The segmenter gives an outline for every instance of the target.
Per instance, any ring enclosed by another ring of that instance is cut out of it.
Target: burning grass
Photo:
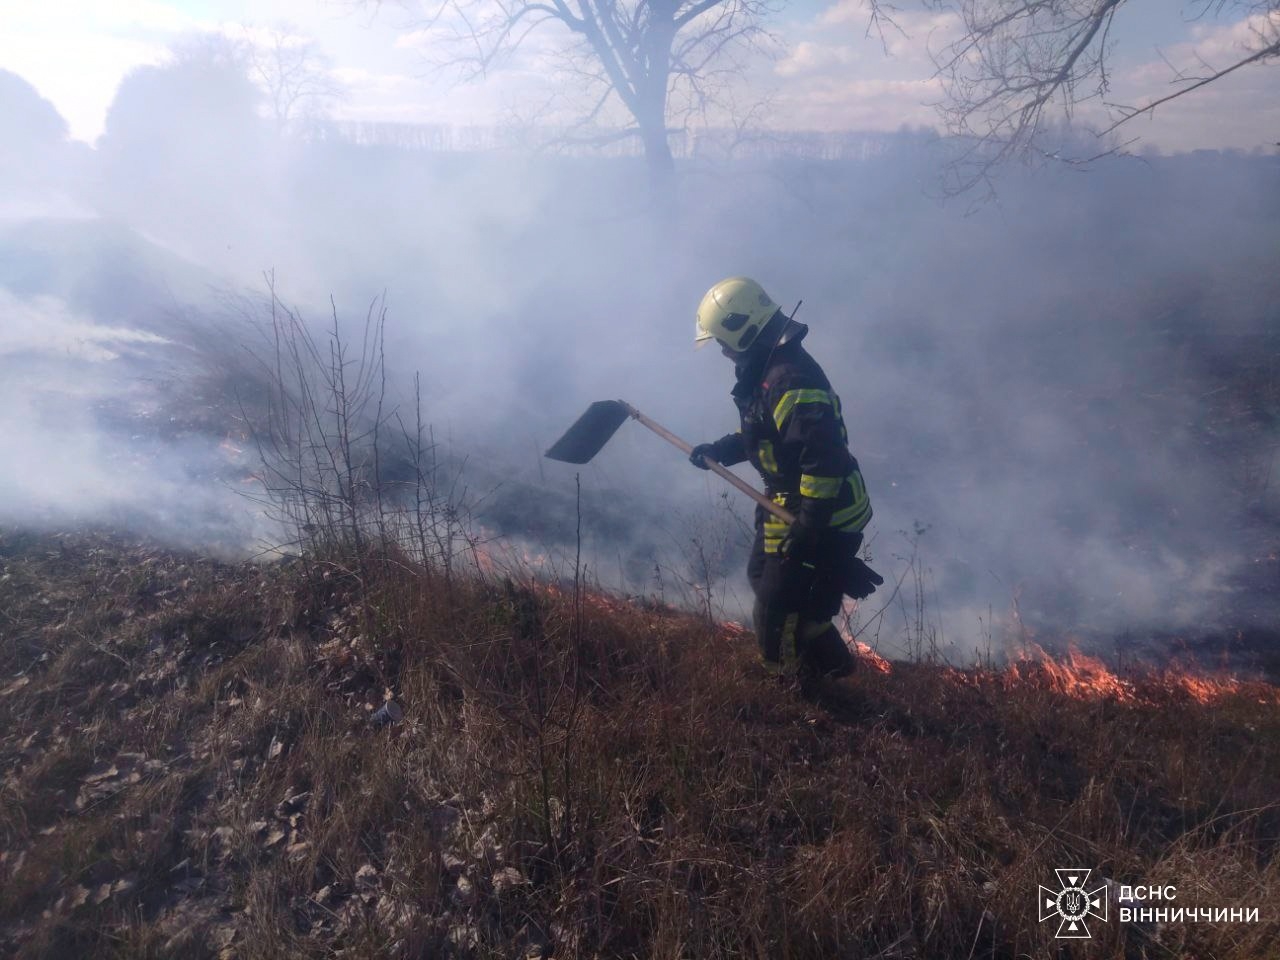
[[[1280,706],[1280,687],[1261,680],[1245,680],[1225,675],[1207,675],[1192,665],[1174,663],[1140,668],[1128,676],[1119,676],[1099,658],[1085,654],[1071,644],[1063,657],[1054,657],[1037,645],[1030,644],[1016,656],[1010,664],[1000,669],[949,670],[948,675],[959,684],[991,687],[1000,690],[1034,687],[1079,700],[1103,699],[1127,703],[1146,703],[1157,707],[1184,700],[1207,705],[1238,699],[1251,699],[1262,705]],[[886,663],[881,669],[890,669]]]
[[[1078,654],[970,671],[863,659],[866,669],[840,684],[780,685],[757,668],[747,632],[666,609],[494,577],[445,577],[393,555],[231,566],[96,536],[40,537],[0,533],[0,953],[22,957],[790,957],[1272,957],[1280,926],[1280,712],[1274,687],[1168,672],[1124,679]],[[1258,907],[1256,924],[1118,924],[1097,924],[1089,944],[1054,941],[1055,923],[1038,923],[1036,893],[1064,863],[1089,867],[1098,883],[1176,885],[1181,907]],[[403,721],[375,730],[367,717],[390,694],[405,708]]]

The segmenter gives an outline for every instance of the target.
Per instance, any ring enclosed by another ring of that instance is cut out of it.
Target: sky
[[[351,0],[69,0],[5,0],[0,33],[0,66],[25,78],[67,118],[72,137],[91,143],[102,132],[107,109],[122,77],[137,66],[164,61],[169,45],[186,33],[214,30],[242,37],[246,29],[283,25],[318,42],[347,96],[333,113],[343,119],[490,125],[533,114],[551,93],[546,66],[559,37],[544,30],[517,59],[481,82],[460,84],[432,69],[434,36],[400,3],[364,4]],[[760,104],[755,116],[762,127],[787,130],[889,130],[937,123],[933,106],[940,91],[928,53],[954,32],[956,20],[947,14],[923,14],[902,2],[898,31],[868,37],[867,0],[805,0],[783,5],[768,25],[776,41],[770,57],[752,61],[748,84],[737,95],[740,111]],[[1195,17],[1206,5],[1165,0],[1128,0],[1115,23],[1114,101],[1140,104],[1170,91],[1171,65],[1195,71],[1199,62],[1227,65],[1249,36],[1249,25],[1229,3],[1219,16]],[[1268,146],[1280,138],[1280,76],[1265,65],[1242,70],[1195,96],[1176,101],[1126,127],[1146,145],[1164,151]],[[1101,119],[1096,107],[1083,111],[1086,118]]]

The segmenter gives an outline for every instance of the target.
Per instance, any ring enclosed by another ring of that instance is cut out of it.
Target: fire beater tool
[[[586,464],[599,452],[626,419],[633,418],[687,455],[692,453],[692,446],[623,400],[605,400],[592,403],[585,412],[544,454],[548,458],[574,464]],[[717,462],[709,458],[703,460],[710,470],[750,497],[775,516],[789,524],[794,523],[794,515],[768,498]]]

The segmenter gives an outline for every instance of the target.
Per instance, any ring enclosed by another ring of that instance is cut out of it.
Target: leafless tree
[[[313,39],[304,36],[291,24],[278,24],[260,34],[247,29],[244,47],[249,76],[264,90],[267,105],[279,131],[284,131],[302,119],[317,119],[325,115],[329,107],[343,96],[342,88],[329,71],[330,61]]]
[[[502,63],[536,31],[558,29],[566,42],[556,50],[571,87],[589,97],[567,138],[581,143],[638,137],[654,184],[662,187],[675,171],[669,137],[673,115],[704,114],[730,79],[740,74],[745,53],[767,47],[771,40],[764,25],[775,10],[775,0],[431,0],[418,25],[428,31],[435,44],[429,56],[439,64],[459,68],[464,78],[481,77]],[[599,135],[597,124],[618,103],[630,119],[626,128]]]
[[[1201,19],[1228,17],[1246,24],[1251,38],[1227,64],[1201,63],[1194,74],[1171,64],[1173,90],[1137,106],[1110,101],[1112,30],[1118,16],[1124,16],[1127,0],[921,0],[925,9],[957,16],[960,34],[934,55],[945,93],[940,109],[949,133],[964,138],[972,145],[955,167],[954,190],[966,190],[986,180],[994,167],[1008,160],[1039,156],[1080,164],[1119,149],[1118,130],[1128,121],[1220,79],[1248,65],[1280,57],[1280,0],[1187,0],[1186,6],[1169,2],[1169,16],[1176,11]],[[1077,105],[1096,100],[1108,109],[1110,121],[1101,131],[1092,151],[1070,153],[1045,141],[1060,134],[1062,117],[1070,118]],[[872,11],[877,27],[896,12],[885,0],[872,0]]]

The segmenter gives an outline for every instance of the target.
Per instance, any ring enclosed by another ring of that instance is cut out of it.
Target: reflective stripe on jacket
[[[715,456],[722,463],[733,464],[748,458],[764,478],[767,494],[808,523],[852,533],[863,530],[873,513],[858,463],[850,452],[839,399],[819,365],[801,346],[802,335],[775,349],[760,375],[740,379],[732,394],[740,412],[741,430],[717,440]],[[776,553],[788,526],[769,513],[762,517],[765,553]]]

